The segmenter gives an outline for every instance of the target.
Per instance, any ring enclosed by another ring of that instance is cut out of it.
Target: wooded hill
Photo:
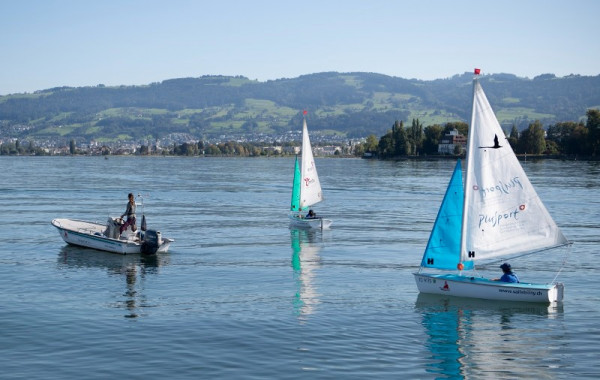
[[[450,78],[428,81],[401,78],[372,73],[348,73],[326,72],[292,78],[258,82],[244,77],[208,76],[167,80],[142,86],[125,86],[63,87],[44,90],[29,94],[14,94],[0,97],[0,137],[66,139],[109,141],[149,138],[162,138],[173,133],[184,133],[200,140],[221,136],[254,136],[279,134],[301,129],[302,111],[306,109],[310,129],[352,138],[385,134],[397,120],[408,122],[417,118],[423,126],[469,120],[473,74],[467,73]],[[545,126],[562,121],[578,121],[585,117],[587,108],[600,108],[600,76],[586,76],[572,75],[559,78],[547,73],[531,79],[508,74],[482,75],[480,81],[499,120],[508,133],[514,124],[521,130],[537,119]]]

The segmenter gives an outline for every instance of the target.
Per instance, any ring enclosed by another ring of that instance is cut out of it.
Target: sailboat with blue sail
[[[310,207],[323,200],[323,196],[318,174],[315,164],[307,126],[305,117],[303,123],[303,132],[301,156],[301,164],[298,163],[298,157],[296,157],[293,181],[292,194],[289,218],[290,222],[290,227],[301,228],[326,229],[331,226],[332,220],[323,218],[312,213]],[[306,110],[303,114],[306,115]]]
[[[507,283],[472,275],[475,263],[511,258],[537,252],[570,245],[548,212],[531,184],[507,140],[479,82],[477,69],[473,84],[473,100],[471,124],[468,135],[466,172],[463,186],[461,164],[459,159],[454,170],[424,253],[419,271],[414,274],[419,292],[465,297],[499,300],[535,302],[561,302],[564,297],[564,284],[554,281],[550,283]]]

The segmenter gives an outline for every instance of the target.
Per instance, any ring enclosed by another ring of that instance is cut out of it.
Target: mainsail
[[[306,120],[304,118],[303,127],[302,153],[301,172],[302,170],[300,200],[300,210],[303,210],[323,200],[321,187],[318,176],[314,160],[310,141],[307,128]]]
[[[461,250],[463,261],[508,257],[562,245],[569,243],[551,217],[532,186],[505,136],[478,81],[475,77],[473,91],[473,103],[471,124],[468,136],[467,159],[467,166],[465,178],[465,196],[462,227]]]

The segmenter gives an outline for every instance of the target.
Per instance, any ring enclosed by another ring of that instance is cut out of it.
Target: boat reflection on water
[[[92,249],[69,245],[62,247],[57,260],[58,269],[62,269],[98,268],[106,270],[109,276],[122,276],[125,280],[126,287],[121,299],[114,305],[117,308],[124,308],[126,311],[125,318],[136,318],[140,316],[140,312],[143,307],[145,297],[141,290],[143,290],[143,283],[148,276],[158,274],[159,267],[168,265],[169,261],[169,255],[116,255]]]
[[[300,318],[314,313],[316,307],[320,302],[315,283],[316,269],[320,268],[320,258],[318,254],[321,248],[317,241],[318,232],[316,230],[292,229],[290,231],[291,236],[292,258],[291,262],[297,287],[297,291],[294,298],[294,311]]]
[[[449,378],[485,377],[492,373],[502,373],[510,378],[523,377],[523,368],[528,368],[527,378],[551,378],[551,366],[558,364],[549,362],[550,357],[560,357],[557,345],[564,333],[561,328],[563,311],[561,303],[548,304],[483,300],[419,293],[414,309],[422,315],[422,324],[427,334],[425,345],[430,354],[426,372]],[[541,344],[540,340],[548,339],[548,345]]]

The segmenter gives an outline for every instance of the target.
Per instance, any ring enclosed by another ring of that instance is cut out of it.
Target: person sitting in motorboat
[[[130,226],[132,226],[132,231],[136,232],[136,218],[135,214],[136,208],[135,199],[133,194],[129,192],[128,197],[128,202],[126,207],[126,211],[121,216],[121,220],[125,216],[127,216],[127,220],[121,225],[119,233],[121,234]]]
[[[311,208],[305,218],[308,219],[313,219],[317,218],[316,214]]]
[[[517,275],[513,272],[510,264],[508,263],[504,263],[499,267],[502,269],[503,273],[502,277],[493,280],[495,281],[499,281],[511,283],[518,283],[520,282]]]

